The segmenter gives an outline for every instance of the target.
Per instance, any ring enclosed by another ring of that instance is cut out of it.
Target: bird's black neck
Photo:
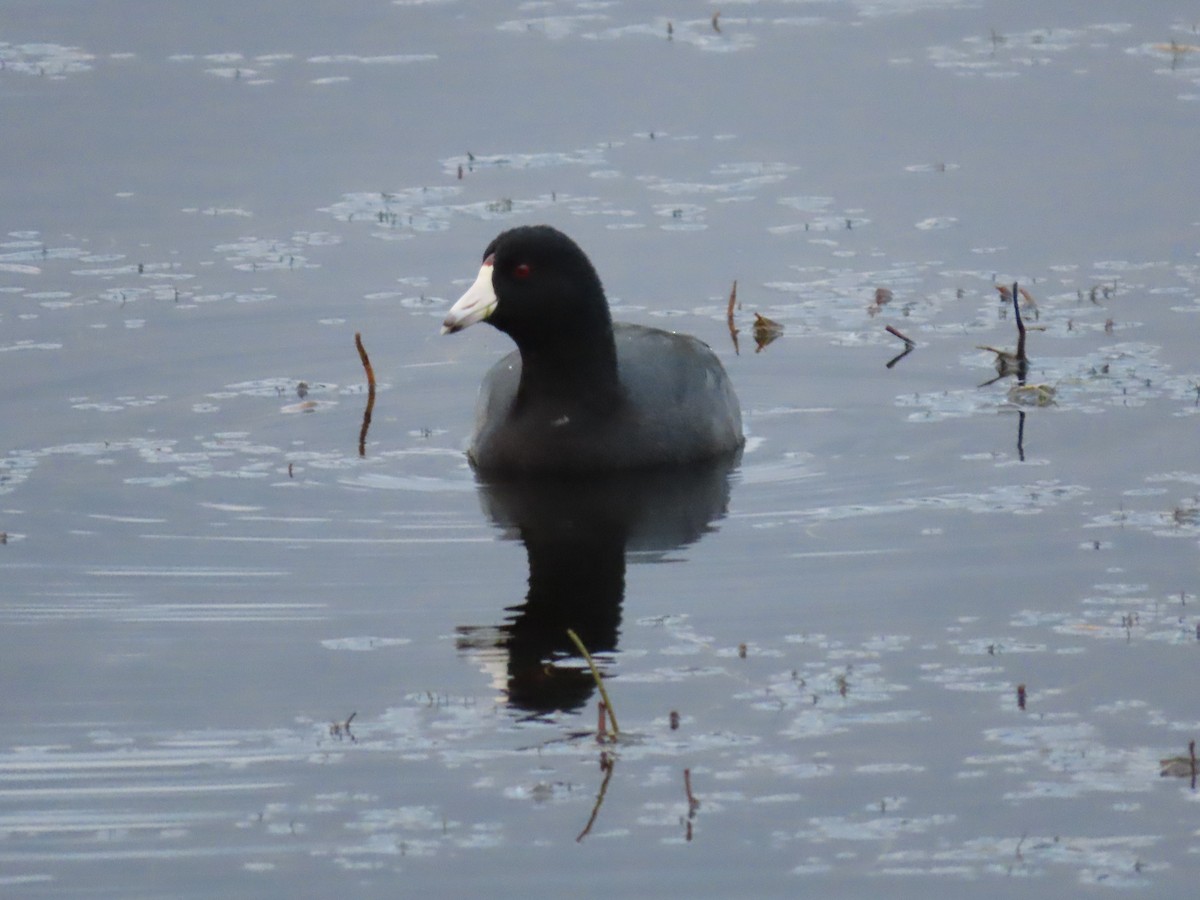
[[[619,402],[620,394],[616,350],[611,324],[599,334],[581,328],[581,335],[559,334],[552,340],[517,342],[523,364],[517,399],[518,407],[548,404],[561,406],[565,414],[571,407],[599,411],[611,410]]]

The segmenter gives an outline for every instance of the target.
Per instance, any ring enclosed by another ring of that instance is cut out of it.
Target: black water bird
[[[568,236],[549,226],[524,226],[503,232],[486,247],[478,278],[445,316],[442,333],[453,333],[483,320],[509,335],[518,346],[488,371],[481,386],[468,457],[482,473],[546,473],[583,474],[678,465],[736,454],[744,443],[739,402],[723,366],[709,347],[695,338],[635,324],[613,323],[600,279],[586,255]]]

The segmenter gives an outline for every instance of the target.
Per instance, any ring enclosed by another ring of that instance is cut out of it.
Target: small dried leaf
[[[760,315],[756,311],[753,332],[758,351],[760,351],[782,335],[785,327],[779,323]]]

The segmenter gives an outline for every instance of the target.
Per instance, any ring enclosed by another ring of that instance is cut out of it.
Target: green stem
[[[567,634],[588,664],[595,682],[605,704],[607,712],[612,724],[614,735],[619,737],[620,731],[614,708],[608,695],[598,670],[588,650],[573,629],[567,629]]]

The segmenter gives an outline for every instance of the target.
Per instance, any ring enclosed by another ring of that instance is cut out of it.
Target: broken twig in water
[[[886,364],[886,368],[891,369],[902,359],[914,350],[916,345],[914,341],[905,335],[893,326],[889,325],[884,328],[889,333],[903,341],[905,346],[903,351],[891,359]]]
[[[885,331],[902,340],[910,348],[915,346],[915,342],[893,326],[889,325],[885,327]]]
[[[360,457],[365,457],[365,447],[367,435],[371,421],[375,396],[376,383],[373,369],[361,338],[361,333],[355,332],[355,343],[364,369],[366,373],[368,385],[368,395],[367,404],[364,410],[362,425],[360,432],[358,449]]]
[[[620,731],[615,712],[599,672],[588,650],[573,629],[567,629],[566,633],[584,658],[588,665],[596,685],[602,697],[608,718],[612,725],[614,736],[619,737]]]

